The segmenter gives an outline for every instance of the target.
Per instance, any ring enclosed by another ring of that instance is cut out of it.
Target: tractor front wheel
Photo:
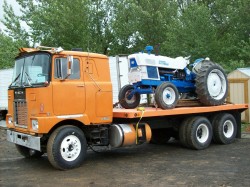
[[[178,101],[179,95],[178,91],[175,85],[169,82],[165,82],[158,86],[155,92],[155,99],[156,103],[160,108],[165,109],[171,109],[176,107]]]
[[[131,93],[134,89],[133,85],[126,85],[122,87],[120,91],[118,96],[119,102],[122,107],[126,109],[132,109],[137,107],[140,103],[140,94],[136,92],[132,96]]]

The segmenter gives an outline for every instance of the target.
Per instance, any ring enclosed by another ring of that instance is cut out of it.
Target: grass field
[[[241,128],[242,132],[249,132],[250,134],[250,124],[248,123],[242,123],[242,127]]]

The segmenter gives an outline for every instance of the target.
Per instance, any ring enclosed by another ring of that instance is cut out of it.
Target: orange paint
[[[26,102],[22,103],[27,110],[27,116],[18,117],[26,122],[25,127],[15,127],[19,131],[29,133],[33,132],[40,134],[47,133],[57,124],[62,121],[70,119],[76,120],[80,122],[84,125],[97,124],[110,124],[113,118],[112,89],[109,66],[108,57],[104,55],[77,51],[63,51],[57,54],[53,51],[45,50],[51,54],[51,81],[42,87],[30,88],[25,88]],[[70,79],[60,80],[54,76],[55,68],[55,58],[66,58],[70,55],[79,61],[80,69],[79,67],[80,79]],[[9,128],[14,128],[14,123],[8,125],[8,120],[11,116],[14,120],[14,110],[13,106],[14,98],[14,90],[8,90],[8,104],[9,108],[6,121]],[[40,50],[29,48],[23,48],[19,50],[21,55],[28,53],[30,54],[35,53]],[[38,120],[39,126],[39,130],[35,132],[32,128],[31,120],[33,119]],[[24,114],[23,109],[20,108],[19,114]]]

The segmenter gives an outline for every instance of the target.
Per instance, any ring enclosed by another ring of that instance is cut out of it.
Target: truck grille
[[[25,101],[15,101],[14,104],[14,113],[15,119],[14,117],[15,125],[18,127],[27,128],[28,122],[27,104]]]

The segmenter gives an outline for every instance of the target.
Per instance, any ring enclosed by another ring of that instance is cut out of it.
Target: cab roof
[[[39,47],[37,48],[20,48],[19,51],[19,56],[22,56],[20,55],[36,52],[47,52],[51,54],[56,54],[67,55],[78,56],[82,56],[86,57],[88,56],[94,58],[109,58],[105,55],[96,53],[85,52],[79,51],[69,51],[62,49],[64,48],[58,47],[60,48],[44,47]]]

